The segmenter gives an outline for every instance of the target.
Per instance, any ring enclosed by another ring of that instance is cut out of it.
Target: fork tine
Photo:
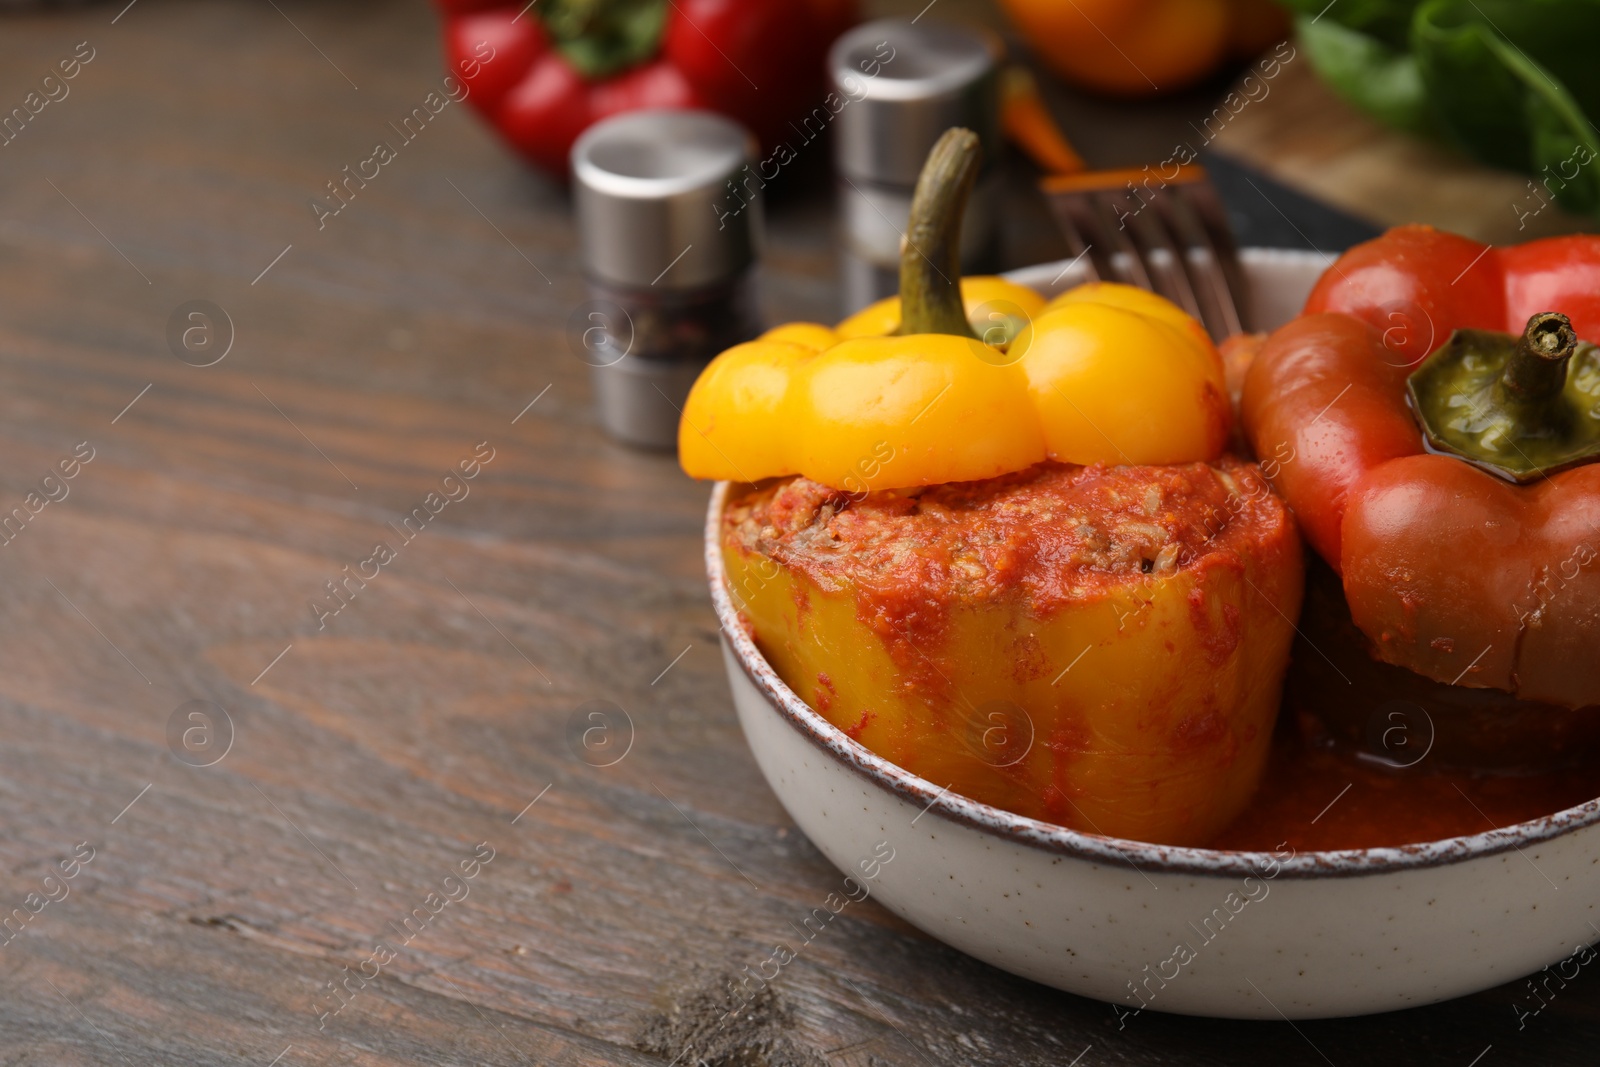
[[[1125,195],[1120,192],[1103,191],[1091,194],[1084,199],[1085,206],[1096,220],[1096,226],[1106,244],[1115,274],[1122,282],[1154,291],[1155,287],[1148,262],[1126,226],[1126,220],[1138,213],[1128,211]]]
[[[1203,320],[1204,316],[1189,275],[1187,258],[1184,249],[1188,244],[1180,227],[1175,226],[1171,211],[1170,197],[1165,189],[1154,194],[1148,211],[1142,210],[1131,218],[1130,231],[1142,247],[1145,259],[1159,279],[1157,291],[1180,306],[1192,317]]]
[[[1091,280],[1102,280],[1108,276],[1109,265],[1101,263],[1096,251],[1092,235],[1087,237],[1079,227],[1072,211],[1068,210],[1066,202],[1051,199],[1050,206],[1065,239],[1073,261],[1086,260],[1085,265]]]
[[[1069,249],[1075,257],[1085,259],[1093,280],[1111,280],[1117,276],[1112,261],[1109,248],[1104,239],[1097,221],[1080,195],[1072,195],[1051,200],[1051,205],[1068,242]]]
[[[1237,318],[1227,297],[1226,281],[1218,272],[1217,257],[1204,226],[1200,223],[1194,209],[1178,191],[1174,190],[1171,194],[1162,198],[1158,206],[1164,225],[1181,251],[1179,265],[1198,306],[1191,314],[1200,320],[1214,340],[1219,341],[1238,331]]]
[[[1127,215],[1125,187],[1144,175],[1142,171],[1127,170],[1052,176],[1043,180],[1041,186],[1047,194],[1050,206],[1066,234],[1074,255],[1086,254],[1092,263],[1095,276],[1101,280],[1118,280],[1147,289],[1152,288],[1152,282],[1137,248],[1122,228],[1122,218]]]
[[[1222,332],[1212,331],[1218,339],[1245,330],[1249,321],[1247,295],[1243,273],[1224,207],[1202,169],[1196,166],[1199,179],[1183,183],[1174,190],[1199,222],[1199,231],[1205,242],[1200,248],[1209,265],[1202,270],[1221,319]]]
[[[1163,175],[1153,187],[1149,168],[1050,176],[1040,184],[1075,256],[1088,259],[1095,278],[1118,280],[1162,294],[1202,322],[1216,341],[1244,329],[1244,279],[1223,208],[1202,166],[1186,163],[1170,179]]]

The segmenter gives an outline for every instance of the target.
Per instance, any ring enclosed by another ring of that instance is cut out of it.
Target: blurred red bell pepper
[[[830,43],[856,20],[856,0],[536,0],[435,0],[443,14],[446,61],[472,90],[468,100],[530,161],[552,173],[565,174],[571,145],[590,124],[620,112],[653,107],[705,108],[723,113],[746,125],[768,147],[781,141],[789,123],[822,103],[825,93],[825,56]]]

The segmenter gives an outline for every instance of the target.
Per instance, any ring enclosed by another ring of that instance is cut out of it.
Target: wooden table
[[[95,57],[0,153],[0,510],[14,517],[0,548],[1,906],[17,932],[0,946],[0,1062],[7,1064],[667,1064],[691,1046],[717,1065],[1127,1064],[1591,1063],[1600,1025],[1600,977],[1579,977],[1518,1033],[1512,986],[1434,1008],[1352,1022],[1236,1024],[1145,1015],[1120,1033],[1109,1007],[1013,979],[939,945],[870,903],[853,908],[791,966],[749,1017],[703,1041],[728,978],[760,962],[838,882],[838,874],[792,826],[749,758],[730,705],[698,552],[705,493],[668,459],[612,445],[595,427],[586,366],[568,352],[564,321],[582,298],[566,193],[512,161],[465,109],[452,105],[320,231],[307,202],[439,83],[432,18],[422,3],[175,0],[7,18],[0,30],[0,105],[8,109],[82,41]],[[825,159],[803,161],[774,204],[766,279],[769,317],[829,318],[834,300]],[[611,700],[632,718],[631,751],[614,767],[588,766],[571,743],[575,709]],[[196,299],[213,302],[214,346],[233,340],[220,362],[173,356],[173,312]],[[395,555],[341,604],[325,588],[371,558],[379,541]],[[453,484],[457,495],[406,541],[394,528]],[[82,842],[94,851],[67,883],[46,876]],[[492,456],[467,483],[442,480],[475,452]],[[41,482],[65,458],[76,477]],[[399,949],[372,963],[378,940]]]

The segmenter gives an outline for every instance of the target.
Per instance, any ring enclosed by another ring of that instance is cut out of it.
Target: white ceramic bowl
[[[706,560],[736,709],[750,747],[771,787],[797,824],[835,865],[862,880],[883,905],[935,937],[994,966],[1051,986],[1113,1003],[1120,1018],[1138,1009],[1235,1018],[1311,1018],[1360,1014],[1410,1007],[1468,994],[1531,973],[1596,940],[1595,910],[1600,876],[1600,801],[1488,833],[1405,847],[1278,855],[1162,846],[1094,836],[1011,814],[945,791],[873,754],[810,709],[780,680],[739,625],[725,586],[718,536],[727,483],[713,492],[706,531]],[[1295,314],[1327,260],[1309,253],[1248,249],[1243,254],[1258,325],[1274,327]],[[1017,271],[1009,277],[1049,293],[1083,280],[1060,263]]]

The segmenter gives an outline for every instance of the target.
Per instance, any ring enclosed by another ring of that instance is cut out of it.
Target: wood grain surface
[[[0,518],[24,508],[0,550],[0,914],[23,912],[0,946],[0,1063],[45,1065],[568,1064],[868,1065],[1590,1063],[1600,1030],[1600,978],[1584,973],[1518,1030],[1519,984],[1428,1009],[1348,1022],[1238,1024],[1145,1015],[1120,1032],[1110,1008],[1009,977],[931,941],[870,902],[850,907],[736,1023],[713,1033],[728,980],[763,960],[842,877],[793,828],[744,748],[727,691],[698,551],[706,488],[682,477],[671,459],[614,446],[595,427],[586,366],[569,352],[564,324],[582,300],[567,193],[512,160],[463,107],[451,105],[322,230],[306,203],[439,83],[433,17],[421,0],[122,0],[0,22],[0,110],[7,110],[85,40],[95,56],[0,154]],[[826,159],[801,160],[774,200],[764,288],[769,318],[830,318],[834,300]],[[231,320],[232,348],[211,367],[175,359],[167,334],[175,308],[210,300]],[[613,767],[591,767],[572,743],[574,712],[597,699],[627,711],[629,750]],[[407,542],[393,529],[474,452],[493,458]],[[310,607],[381,541],[395,555],[333,615]],[[44,479],[85,442],[94,456],[70,481]],[[94,856],[64,883],[56,865],[83,842]],[[339,999],[331,983],[376,970]]]

